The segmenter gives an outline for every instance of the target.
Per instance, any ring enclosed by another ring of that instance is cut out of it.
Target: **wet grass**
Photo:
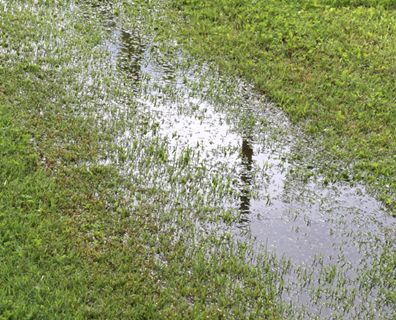
[[[395,212],[396,191],[396,139],[395,135],[396,119],[395,48],[396,20],[395,1],[385,1],[239,1],[233,0],[211,1],[187,0],[171,4],[175,15],[172,26],[179,40],[186,44],[190,51],[198,56],[213,60],[227,72],[240,76],[253,83],[284,110],[294,122],[298,123],[312,136],[317,137],[324,149],[315,160],[322,163],[322,170],[330,180],[362,181],[373,187],[380,199]]]
[[[248,241],[238,243],[229,229],[239,218],[238,212],[224,209],[224,198],[234,192],[226,167],[211,172],[210,164],[200,162],[196,151],[189,147],[173,149],[169,141],[157,133],[162,124],[150,109],[138,104],[134,93],[144,82],[122,73],[122,65],[114,67],[112,54],[108,47],[112,42],[112,28],[125,30],[144,43],[145,27],[155,28],[163,12],[153,10],[152,3],[138,1],[133,5],[120,1],[37,2],[33,1],[0,1],[0,111],[0,242],[0,317],[23,319],[34,318],[87,319],[257,319],[298,318],[292,311],[296,307],[283,304],[281,296],[287,286],[285,278],[291,267],[289,262],[267,254],[258,254]],[[313,277],[309,270],[296,271],[302,279],[300,285],[321,308],[320,296],[335,296],[328,307],[341,319],[357,302],[344,298],[351,292],[336,267],[324,266],[319,288],[308,287]],[[381,304],[381,314],[392,316],[394,297],[394,254],[389,250],[384,252],[381,259],[358,285],[367,287],[368,294],[379,287],[389,304],[383,304],[382,295],[376,303]],[[362,316],[375,315],[377,305],[370,302],[362,308]],[[93,3],[103,7],[112,18],[110,31],[98,9]],[[159,92],[174,99],[178,98],[171,86]],[[152,96],[150,89],[146,94],[158,104],[167,100]],[[215,89],[208,94],[218,99]]]
[[[114,84],[113,74],[105,66],[98,68],[101,62],[109,62],[108,54],[101,44],[107,38],[94,16],[88,22],[74,2],[57,3],[28,1],[0,2],[1,57],[0,172],[0,226],[0,282],[0,317],[6,319],[84,319],[88,318],[117,319],[254,318],[258,317],[277,318],[282,304],[276,304],[278,271],[273,270],[272,259],[256,259],[256,267],[247,262],[247,245],[236,245],[232,239],[213,232],[201,237],[194,233],[195,219],[182,219],[183,207],[165,208],[164,203],[175,195],[154,184],[150,173],[154,167],[185,171],[190,165],[191,151],[183,151],[174,168],[167,164],[163,143],[158,137],[150,138],[151,124],[143,118],[127,117],[111,106],[109,101],[128,94]],[[131,140],[134,147],[126,151],[114,143],[125,129],[142,133]],[[140,168],[142,176],[121,175],[123,164],[129,160]],[[215,209],[206,205],[195,209],[191,215],[207,220],[207,213]],[[187,183],[188,175],[172,178],[179,186]],[[110,122],[104,118],[107,109],[117,120]],[[132,197],[139,203],[131,209]],[[86,87],[93,78],[92,87]],[[128,107],[133,110],[133,100]]]

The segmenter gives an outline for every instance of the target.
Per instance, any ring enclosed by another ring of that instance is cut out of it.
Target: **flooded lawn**
[[[132,236],[127,224],[141,226],[136,240],[156,262],[151,274],[166,275],[155,283],[165,292],[168,287],[178,288],[189,281],[193,284],[180,294],[188,310],[216,301],[218,293],[226,297],[224,301],[219,298],[231,315],[268,316],[267,305],[272,305],[287,319],[393,319],[396,311],[392,302],[394,270],[390,269],[396,250],[396,222],[382,204],[366,191],[364,186],[328,181],[320,173],[314,156],[322,151],[319,145],[289,121],[285,114],[244,80],[222,74],[213,64],[195,60],[180,48],[176,39],[160,41],[155,38],[150,19],[158,18],[157,12],[136,12],[132,15],[114,15],[116,5],[94,1],[96,5],[84,5],[81,12],[73,5],[70,10],[85,14],[85,18],[98,21],[102,37],[88,61],[72,61],[82,68],[76,83],[70,89],[80,101],[70,105],[70,112],[94,121],[103,138],[101,146],[107,153],[97,161],[76,161],[75,166],[81,166],[89,172],[95,165],[116,167],[124,182],[114,186],[114,204],[109,199],[105,204],[112,212],[111,220],[121,225],[115,233],[127,247]],[[104,248],[113,241],[106,233],[107,226],[101,230]],[[99,237],[95,232],[87,230],[92,249]],[[206,285],[209,293],[196,293],[195,289]],[[177,278],[174,283],[168,279],[173,275]]]
[[[221,75],[213,65],[199,63],[179,50],[176,42],[167,45],[154,42],[141,25],[128,29],[108,16],[103,15],[110,38],[103,48],[109,52],[113,72],[122,79],[125,90],[130,90],[134,104],[134,114],[146,117],[147,135],[160,139],[166,165],[175,168],[180,157],[188,162],[182,171],[171,170],[176,177],[153,164],[149,172],[142,172],[132,160],[123,169],[138,175],[153,187],[168,189],[172,196],[165,205],[171,207],[181,206],[186,215],[183,219],[197,219],[192,212],[203,206],[209,206],[208,215],[217,210],[229,212],[231,224],[217,222],[206,225],[196,221],[198,230],[218,228],[218,233],[231,230],[237,240],[251,242],[258,252],[266,252],[289,261],[291,266],[284,278],[283,300],[291,303],[294,312],[304,318],[389,318],[396,311],[384,304],[382,287],[387,284],[371,282],[379,273],[381,256],[394,250],[396,222],[386,211],[382,204],[366,192],[364,186],[325,182],[314,165],[309,163],[320,150],[298,128],[294,127],[279,109],[242,80]],[[126,128],[118,137],[119,146],[129,149],[139,134]],[[129,112],[124,100],[119,106]],[[168,179],[180,180],[175,187]],[[107,121],[118,121],[109,115]],[[171,218],[171,224],[178,224]]]

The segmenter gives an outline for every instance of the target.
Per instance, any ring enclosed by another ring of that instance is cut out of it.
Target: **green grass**
[[[147,141],[136,140],[136,146],[130,150],[114,145],[120,131],[137,127],[142,133],[150,129],[141,118],[119,118],[111,122],[101,119],[100,99],[105,95],[111,100],[127,95],[110,72],[108,52],[98,45],[106,40],[106,34],[86,2],[80,1],[73,11],[69,1],[54,2],[16,1],[8,4],[0,3],[0,138],[0,319],[207,319],[267,317],[273,319],[279,318],[281,304],[276,303],[278,272],[273,272],[272,259],[260,260],[255,267],[246,261],[246,246],[236,246],[231,238],[218,238],[215,234],[192,245],[194,225],[180,218],[181,208],[163,209],[163,203],[175,195],[158,187],[146,188],[152,164],[165,167],[163,141],[157,138]],[[117,159],[133,159],[138,150],[148,156],[139,160],[142,177],[121,175],[122,164]],[[131,215],[130,196],[142,197]],[[195,209],[206,219],[210,206]],[[93,78],[95,83],[90,89],[82,90],[84,84]],[[179,164],[184,168],[190,160],[182,155]],[[166,224],[166,219],[179,221],[176,226]],[[93,14],[88,21],[81,13]],[[104,104],[103,109],[119,112]],[[111,159],[111,164],[102,163],[102,159]],[[90,68],[89,61],[93,61],[95,68]],[[105,61],[104,67],[96,67]]]
[[[111,60],[105,46],[109,36],[89,3],[102,1],[0,1],[0,176],[0,319],[279,319],[290,309],[279,299],[290,264],[271,256],[256,255],[254,249],[246,243],[236,243],[231,234],[221,231],[223,226],[238,218],[218,205],[230,187],[220,174],[211,174],[201,165],[198,169],[191,149],[184,150],[179,156],[167,153],[166,142],[154,133],[157,128],[148,115],[137,112],[127,79],[112,71]],[[119,23],[133,31],[139,17],[143,26],[154,27],[158,18],[151,6],[143,1],[130,5],[123,1],[107,1]],[[390,302],[394,302],[394,259],[391,253],[386,253],[366,281],[368,286],[379,285]],[[206,199],[189,197],[200,192],[204,173],[212,183],[206,192]],[[127,129],[135,135],[121,143],[116,143]],[[196,229],[196,222],[211,226],[201,234]],[[181,190],[179,204],[174,205],[174,190]],[[384,286],[384,279],[391,284]]]
[[[87,285],[87,272],[82,268],[79,253],[75,250],[68,234],[68,227],[67,218],[63,216],[59,209],[59,192],[54,179],[48,176],[38,165],[38,157],[29,143],[30,137],[24,130],[15,125],[10,108],[1,104],[0,123],[0,165],[1,169],[0,180],[2,184],[0,188],[0,279],[2,286],[0,293],[0,319],[27,319],[50,318],[52,314],[60,317],[64,314],[77,309],[83,299],[84,289]]]
[[[99,218],[110,213],[100,204],[92,200],[92,190],[99,180],[116,180],[114,171],[110,177],[102,170],[92,170],[90,175],[81,171],[66,167],[58,167],[59,172],[55,175],[45,172],[38,162],[38,157],[30,142],[31,135],[15,124],[12,107],[1,105],[0,122],[1,137],[0,150],[1,179],[0,198],[0,280],[2,284],[0,292],[0,319],[84,319],[91,318],[102,319],[117,318],[140,319],[160,319],[161,299],[171,303],[165,295],[160,299],[157,287],[149,273],[153,267],[150,255],[137,244],[131,247],[119,246],[109,246],[106,253],[99,249],[99,244],[90,249],[87,248],[82,230],[89,230],[98,234],[105,222]],[[76,215],[89,215],[81,225],[81,219],[76,219]]]
[[[364,182],[375,190],[379,198],[395,212],[396,190],[396,60],[396,1],[360,0],[274,1],[229,0],[211,1],[185,0],[171,3],[175,14],[174,27],[179,38],[194,54],[214,61],[226,71],[241,76],[254,84],[280,106],[292,120],[298,123],[323,146],[324,152],[317,155],[328,178]]]
[[[108,319],[120,317],[142,319],[157,318],[158,310],[157,287],[148,273],[151,269],[146,267],[150,260],[138,245],[125,249],[121,245],[106,253],[99,250],[89,235],[94,233],[98,238],[111,217],[111,210],[105,208],[102,198],[95,197],[95,193],[106,193],[110,196],[118,179],[117,170],[98,165],[87,170],[84,161],[94,162],[101,153],[99,132],[88,118],[74,114],[72,105],[84,102],[77,100],[69,84],[78,85],[77,78],[82,70],[73,66],[72,60],[75,56],[74,48],[80,48],[80,56],[87,58],[97,43],[98,33],[93,31],[88,23],[84,23],[86,33],[81,31],[82,22],[81,17],[72,18],[63,5],[45,4],[34,6],[31,1],[28,8],[19,12],[1,12],[2,47],[11,50],[1,56],[3,63],[0,70],[1,93],[0,98],[0,253],[0,319],[80,319],[95,318]],[[63,38],[66,42],[58,55],[41,54],[37,63],[33,62],[31,45],[41,40],[44,47],[50,47]],[[72,30],[65,30],[60,23],[64,24]],[[80,31],[73,33],[73,26]],[[12,49],[18,50],[15,56]]]

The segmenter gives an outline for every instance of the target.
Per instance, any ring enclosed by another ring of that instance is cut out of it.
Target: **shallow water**
[[[308,157],[304,161],[304,156],[320,152],[303,133],[289,122],[286,116],[273,104],[241,80],[222,76],[213,66],[198,64],[177,50],[177,43],[171,43],[167,51],[157,44],[141,28],[126,29],[104,15],[107,28],[111,36],[105,47],[108,51],[114,72],[124,79],[125,86],[129,88],[135,102],[134,111],[139,114],[150,114],[150,134],[162,138],[167,154],[174,155],[174,160],[187,151],[193,153],[193,165],[203,169],[202,182],[193,182],[203,186],[199,196],[203,202],[210,188],[217,188],[213,177],[219,176],[222,181],[228,181],[232,192],[225,192],[218,205],[235,213],[239,217],[233,228],[236,237],[252,239],[258,250],[266,250],[290,260],[294,268],[288,277],[283,300],[301,303],[307,318],[315,316],[333,318],[354,318],[376,313],[378,294],[377,288],[364,290],[359,288],[359,284],[382,254],[384,246],[394,251],[396,222],[386,211],[382,204],[368,194],[363,186],[341,183],[325,184],[314,164],[306,166],[315,156]],[[345,311],[337,310],[337,300],[345,297],[335,297],[340,282],[344,282],[348,292],[357,290],[352,309]],[[184,191],[174,190],[174,202],[166,205],[176,205],[194,206],[196,195],[189,194],[188,179]],[[336,270],[334,282],[330,281],[323,294],[316,300],[311,296],[332,268]],[[127,128],[119,137],[118,144],[127,147],[136,134]],[[141,177],[152,184],[161,183],[161,172],[155,172],[155,178]],[[393,311],[385,307],[377,313],[378,318],[389,316]]]
[[[356,261],[359,255],[357,245],[372,245],[382,239],[385,231],[395,226],[395,221],[385,211],[382,204],[366,193],[362,186],[351,186],[340,183],[324,186],[320,180],[305,182],[291,173],[293,166],[289,160],[297,150],[293,141],[301,140],[300,136],[278,137],[272,142],[273,136],[286,133],[271,132],[283,128],[290,133],[292,129],[285,116],[257,95],[252,89],[244,86],[234,95],[243,94],[242,100],[246,100],[246,104],[240,112],[242,116],[262,117],[267,123],[263,133],[255,125],[241,129],[235,114],[240,106],[222,105],[204,98],[201,93],[193,92],[182,80],[184,74],[194,77],[199,76],[189,71],[172,68],[171,61],[164,65],[160,65],[155,57],[150,56],[150,46],[145,47],[127,31],[115,29],[114,34],[114,42],[109,48],[118,67],[127,73],[127,77],[144,89],[135,88],[138,107],[156,116],[159,125],[158,129],[161,136],[169,141],[168,147],[179,151],[189,147],[200,153],[200,158],[205,165],[214,167],[218,164],[227,164],[235,173],[234,179],[238,180],[240,197],[231,201],[242,212],[240,228],[249,227],[251,232],[258,240],[267,244],[268,248],[302,262],[307,262],[319,253],[329,259],[336,259],[341,252],[348,256],[351,262]],[[372,253],[372,248],[366,250]],[[145,83],[141,84],[141,78]]]

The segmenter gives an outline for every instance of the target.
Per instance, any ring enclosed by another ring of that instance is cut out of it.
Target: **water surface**
[[[219,208],[230,210],[238,219],[232,226],[237,237],[253,239],[258,250],[266,250],[291,261],[294,269],[287,278],[284,299],[306,308],[304,317],[351,318],[364,318],[369,314],[379,318],[391,318],[394,310],[382,304],[378,288],[361,285],[380,259],[384,249],[394,251],[396,223],[389,215],[381,203],[367,193],[363,186],[344,183],[325,183],[314,163],[309,163],[320,150],[272,103],[241,80],[222,75],[213,66],[196,62],[178,50],[176,42],[164,46],[157,43],[145,32],[142,25],[129,30],[104,14],[105,25],[111,36],[105,47],[109,52],[113,71],[121,77],[133,96],[135,103],[133,112],[150,115],[149,135],[158,136],[163,140],[167,155],[174,155],[174,159],[187,152],[191,157],[194,167],[202,169],[201,181],[186,181],[184,188],[174,189],[174,200],[166,205],[173,206],[183,204],[189,209],[209,198],[208,194],[218,187],[214,177],[228,182],[232,192],[225,191],[217,204]],[[118,143],[127,148],[137,133],[126,127],[119,137]],[[353,295],[349,309],[342,311],[337,304],[346,299],[345,294]],[[155,178],[141,177],[150,183],[167,185],[161,178],[161,172],[156,172]],[[193,195],[189,183],[202,187]],[[334,270],[334,281],[322,282]],[[323,294],[318,296],[316,289],[323,285]]]

